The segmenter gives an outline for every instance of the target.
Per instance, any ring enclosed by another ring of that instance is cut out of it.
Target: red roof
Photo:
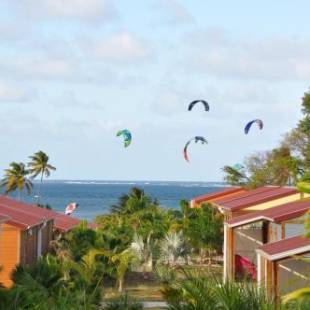
[[[235,227],[251,223],[262,220],[266,220],[272,222],[280,223],[284,221],[296,218],[301,216],[307,212],[310,208],[310,199],[304,199],[306,200],[301,200],[274,207],[260,211],[255,212],[236,217],[225,222],[231,227]]]
[[[234,197],[216,201],[216,205],[217,205],[223,208],[231,211],[235,211],[255,205],[278,199],[294,194],[299,192],[294,188],[280,187],[276,187],[270,186],[272,187],[263,187],[243,193],[237,194]]]
[[[50,210],[33,205],[18,201],[6,196],[0,195],[0,214],[8,215],[11,219],[7,222],[16,225],[22,228],[25,228],[39,224],[46,220],[54,219],[54,225],[55,229],[61,232],[67,232],[80,223],[80,220],[76,218]]]
[[[10,218],[8,216],[1,214],[0,215],[0,223],[2,223],[7,222]]]
[[[302,236],[299,236],[286,239],[271,243],[269,243],[259,247],[256,251],[259,254],[265,257],[269,260],[276,260],[304,253],[310,252],[310,239],[306,238]]]
[[[8,198],[4,196],[0,196],[0,213],[4,215],[9,217],[7,223],[18,227],[22,229],[26,229],[30,227],[38,225],[48,220],[52,220],[52,217],[44,215],[38,212],[34,209],[30,210],[29,206],[26,210],[22,204],[18,205],[15,200]]]
[[[197,204],[199,204],[203,202],[208,201],[219,198],[223,196],[224,196],[244,191],[242,188],[238,187],[230,187],[222,190],[210,193],[200,196],[196,197],[192,199],[192,203]]]

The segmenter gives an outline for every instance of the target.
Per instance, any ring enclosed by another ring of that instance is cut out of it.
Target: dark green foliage
[[[241,310],[269,310],[273,310],[274,306],[273,302],[268,302],[265,296],[257,290],[257,287],[246,283],[234,283],[230,282],[223,284],[211,275],[206,273],[199,272],[189,272],[183,271],[183,280],[181,281],[177,280],[165,285],[162,292],[165,299],[168,303],[168,309],[173,310],[194,310],[223,309],[232,310],[236,309]]]
[[[158,200],[152,200],[149,196],[145,195],[144,190],[135,187],[130,190],[129,194],[122,195],[119,199],[119,200],[117,204],[112,206],[111,209],[111,213],[122,214],[132,214],[138,211],[142,210],[146,208],[150,205],[152,204],[154,205],[158,205]]]
[[[201,208],[192,208],[186,209],[186,216],[184,219],[183,229],[185,238],[187,239],[191,246],[201,252],[206,249],[209,253],[213,250],[220,251],[223,243],[223,219],[221,214],[215,209],[208,204],[204,204]]]
[[[104,306],[103,310],[142,310],[144,309],[143,304],[132,299],[126,294],[124,294],[119,297],[108,302],[107,302],[106,306]]]
[[[94,309],[99,300],[97,296],[89,292],[86,294],[87,290],[79,289],[74,283],[80,280],[76,274],[74,279],[69,276],[64,268],[63,262],[54,256],[48,255],[47,257],[40,259],[33,267],[17,267],[13,275],[14,287],[8,291],[6,296],[10,303],[10,307],[6,309],[37,309],[41,310],[50,309],[54,310],[63,309]]]
[[[82,222],[81,224],[65,235],[63,241],[70,250],[70,252],[74,259],[78,261],[83,256],[91,249],[95,247],[97,239],[97,235],[95,230],[88,228],[87,223],[87,222]]]

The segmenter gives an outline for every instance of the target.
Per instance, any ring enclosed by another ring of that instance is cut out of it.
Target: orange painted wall
[[[20,246],[19,248],[20,240],[20,230],[13,226],[6,224],[2,224],[0,232],[0,264],[2,269],[0,273],[0,283],[7,287],[11,286],[12,282],[10,278],[12,271],[19,262],[20,256],[19,252]]]

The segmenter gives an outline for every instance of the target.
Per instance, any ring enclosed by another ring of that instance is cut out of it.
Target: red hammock
[[[257,278],[257,274],[256,267],[248,258],[240,256],[241,255],[235,255],[235,269],[237,274],[241,274],[242,275],[246,274],[250,275],[253,280],[256,280]]]

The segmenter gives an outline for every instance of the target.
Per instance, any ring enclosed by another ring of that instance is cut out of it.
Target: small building
[[[0,213],[9,218],[5,222],[1,224],[0,243],[0,264],[1,268],[0,277],[0,283],[7,287],[12,286],[11,273],[17,264],[25,265],[29,265],[37,261],[40,256],[46,254],[48,250],[50,241],[52,240],[53,218],[39,215],[33,209],[33,213],[23,211],[11,208],[0,202]]]
[[[224,280],[229,279],[233,281],[238,273],[242,276],[247,273],[251,276],[253,280],[257,280],[257,267],[259,264],[255,251],[262,245],[299,235],[304,234],[304,225],[305,215],[310,209],[310,199],[304,199],[259,211],[253,212],[227,220],[224,222]]]
[[[297,236],[263,245],[256,249],[258,265],[257,272],[258,277],[257,279],[259,286],[266,290],[268,297],[273,298],[278,298],[278,296],[285,294],[304,287],[309,287],[310,277],[310,268],[309,264],[310,254],[310,239],[300,236]]]
[[[298,200],[302,197],[300,193],[294,188],[288,187],[269,186],[266,186],[244,192],[238,193],[232,197],[216,199],[211,203],[220,210],[219,211],[223,213],[226,220],[230,219],[234,217],[274,207],[280,205]]]
[[[0,283],[7,287],[12,286],[11,273],[17,264],[25,265],[29,265],[37,261],[40,256],[44,255],[48,252],[51,241],[55,239],[55,234],[65,233],[71,230],[80,224],[80,220],[76,218],[50,210],[18,201],[6,196],[0,195],[0,223],[2,217],[4,222],[1,224],[0,239],[0,265],[2,269],[0,272]],[[93,223],[87,224],[93,229]]]
[[[65,233],[71,230],[80,224],[81,220],[77,218],[60,213],[55,211],[40,207],[20,201],[18,201],[7,196],[0,195],[0,205],[5,205],[10,208],[22,211],[26,213],[35,214],[44,217],[53,218],[54,221],[53,230],[56,233]],[[91,228],[94,228],[94,224],[88,223]]]
[[[196,197],[191,200],[191,207],[193,208],[197,208],[201,207],[202,204],[207,203],[211,203],[219,199],[227,198],[231,198],[235,196],[238,193],[242,193],[246,192],[246,190],[240,187],[230,187],[221,190]]]

